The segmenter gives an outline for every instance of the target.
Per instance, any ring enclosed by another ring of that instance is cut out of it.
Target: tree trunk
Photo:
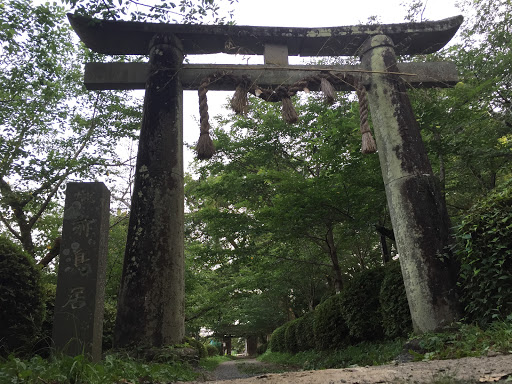
[[[384,264],[388,263],[390,260],[390,252],[387,243],[386,236],[385,236],[381,234],[380,236],[381,252]]]
[[[334,286],[336,294],[340,293],[343,288],[343,279],[341,271],[337,254],[337,248],[335,244],[332,224],[328,224],[328,231],[326,235],[326,248],[328,252],[330,257],[335,278],[334,282]]]

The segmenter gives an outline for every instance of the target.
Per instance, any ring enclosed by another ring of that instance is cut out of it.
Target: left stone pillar
[[[149,75],[146,86],[143,116],[136,167],[129,226],[118,305],[114,342],[116,347],[124,347],[134,344],[140,347],[156,347],[183,342],[184,332],[184,197],[183,164],[183,96],[180,73],[184,56],[180,41],[174,35],[156,35],[151,42]]]
[[[103,183],[67,183],[61,246],[59,258],[59,266],[52,336],[56,350],[74,356],[83,353],[94,361],[101,360],[104,305],[105,278],[108,244],[110,192]]]

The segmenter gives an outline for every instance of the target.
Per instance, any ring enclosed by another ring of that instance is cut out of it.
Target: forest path
[[[215,370],[213,374],[214,380],[219,381],[235,379],[247,378],[255,375],[253,374],[244,373],[239,370],[239,365],[243,364],[244,366],[247,365],[265,365],[265,364],[255,359],[248,358],[246,359],[238,359],[225,362],[221,363]]]
[[[501,355],[490,357],[470,357],[453,360],[438,360],[367,367],[359,367],[340,369],[332,369],[313,371],[290,372],[278,374],[243,374],[238,371],[237,361],[232,361],[221,364],[215,372],[221,374],[208,383],[231,384],[351,384],[360,383],[371,384],[392,383],[396,384],[415,383],[504,383],[509,381],[512,376],[512,355]],[[239,364],[250,364],[254,359],[241,360]],[[241,376],[227,376],[237,374],[234,372],[239,372]],[[256,363],[266,364],[256,361]],[[266,367],[262,366],[262,371]]]

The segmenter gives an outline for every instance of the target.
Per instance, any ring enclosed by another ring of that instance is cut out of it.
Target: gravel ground
[[[238,370],[237,361],[243,361],[244,364],[263,364],[255,359],[244,359],[242,360],[233,360],[221,363],[216,369],[213,373],[213,379],[216,381],[230,380],[234,379],[247,378],[252,376],[250,375],[242,373]]]
[[[473,357],[454,360],[442,360],[423,362],[417,362],[369,367],[359,367],[340,369],[333,369],[314,371],[291,372],[280,374],[261,374],[255,377],[235,376],[238,371],[235,361],[231,361],[221,364],[215,372],[215,379],[207,383],[232,384],[364,384],[380,384],[384,383],[405,384],[432,383],[436,382],[451,383],[501,383],[510,382],[512,375],[512,355],[501,355],[497,356],[477,358]],[[250,363],[251,359],[244,359],[242,363]]]

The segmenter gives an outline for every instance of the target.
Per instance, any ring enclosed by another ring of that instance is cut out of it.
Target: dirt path
[[[241,360],[233,360],[221,363],[213,372],[214,382],[250,377],[251,375],[246,374],[239,371],[238,366],[242,361],[244,365],[245,364],[252,364],[260,365],[264,364],[255,359],[245,359]]]
[[[232,376],[228,377],[234,370],[238,371],[235,361],[225,362],[218,367],[221,376],[216,376],[215,380],[209,383],[234,384],[335,384],[417,383],[431,383],[437,380],[445,382],[453,382],[457,380],[464,380],[469,383],[490,382],[499,382],[504,383],[507,379],[512,381],[512,355],[501,355],[493,357],[467,358],[452,360],[443,360],[424,362],[418,362],[370,367],[363,367],[314,371],[291,372],[280,374],[265,374],[249,378],[243,378]],[[223,377],[222,369],[227,373]],[[246,363],[251,360],[242,361]],[[229,368],[224,368],[225,364]]]

